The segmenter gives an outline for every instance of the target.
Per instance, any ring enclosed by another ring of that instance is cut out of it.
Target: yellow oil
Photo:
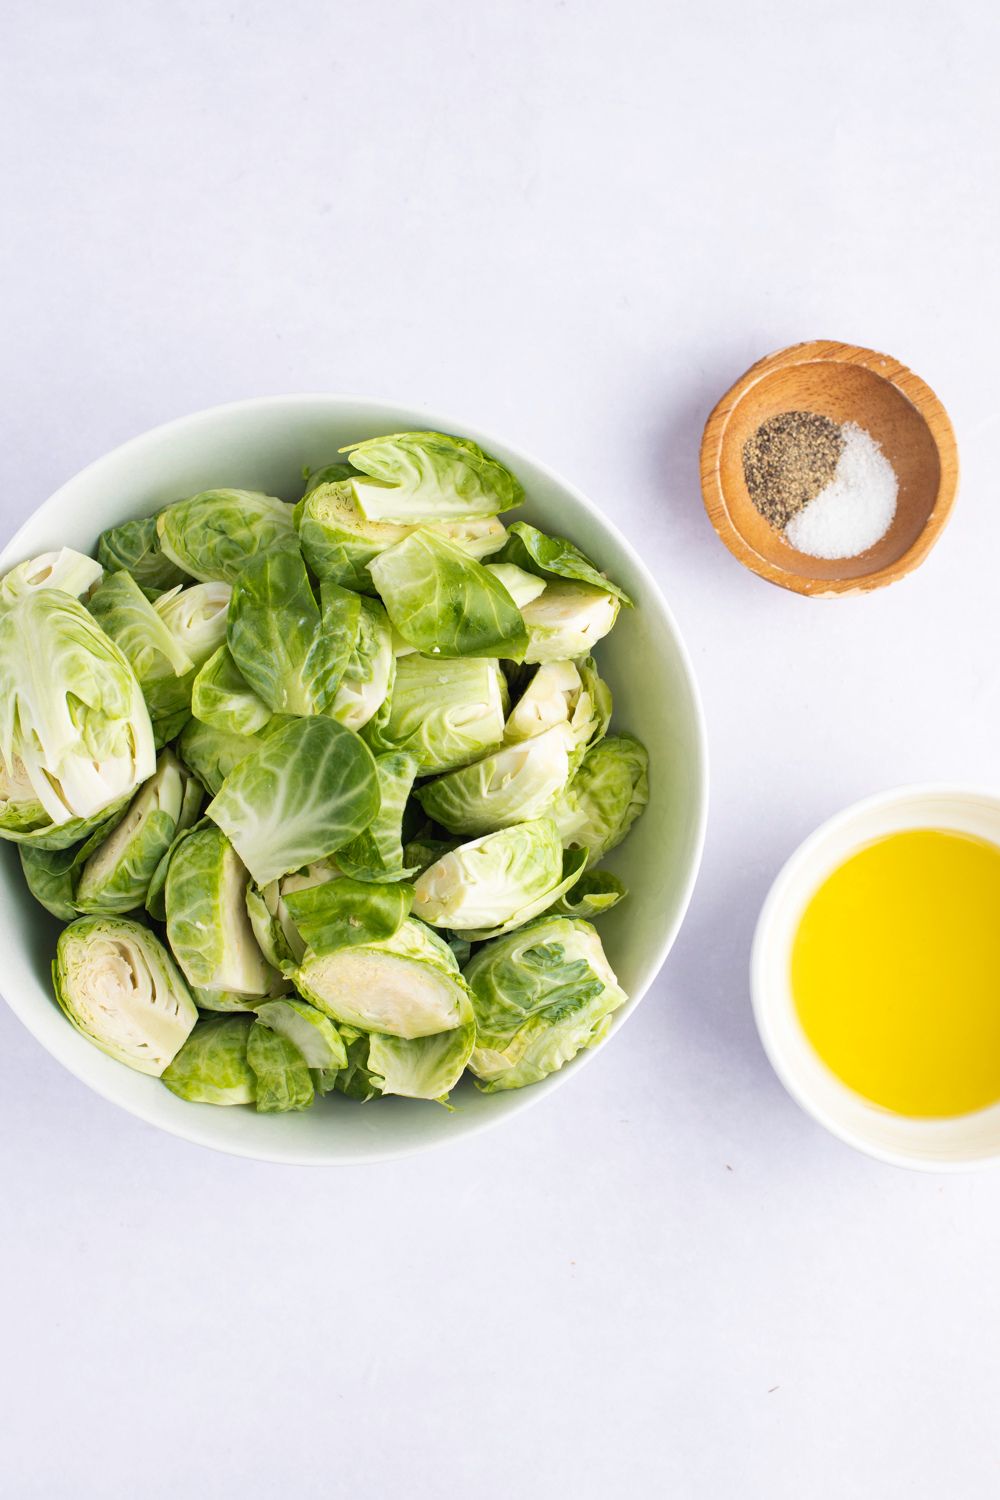
[[[1000,848],[984,840],[945,830],[904,831],[884,837],[855,853],[826,879],[808,903],[797,931],[790,961],[794,1003],[807,1038],[828,1067],[854,1091],[888,1110],[911,1117],[951,1117],[975,1111],[1000,1100]]]

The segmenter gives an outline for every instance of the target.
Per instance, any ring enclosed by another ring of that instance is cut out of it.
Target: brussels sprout
[[[472,1003],[467,995],[463,995],[460,1004],[460,1017],[457,1025],[441,1033],[410,1039],[375,1033],[368,1036],[368,1053],[365,1066],[371,1085],[383,1095],[394,1095],[445,1102],[450,1091],[456,1086],[471,1058],[476,1039],[476,1027]]]
[[[404,750],[415,756],[423,772],[444,771],[468,763],[500,743],[503,737],[505,683],[498,661],[485,659],[443,660],[417,655],[398,658],[391,693],[380,711],[363,729],[363,738],[376,751]]]
[[[176,745],[178,755],[191,772],[197,776],[209,793],[214,796],[218,793],[229,773],[264,742],[259,734],[249,735],[239,734],[211,726],[193,718],[187,723]]]
[[[272,718],[272,712],[248,684],[238,669],[227,645],[223,644],[201,667],[193,682],[191,707],[194,717],[210,727],[238,735],[250,735],[261,729]]]
[[[227,640],[238,670],[266,705],[274,711],[300,715],[324,713],[331,707],[340,681],[357,637],[360,617],[359,596],[330,583],[322,584],[322,611],[316,602],[301,555],[297,552],[279,551],[258,557],[244,569],[234,589]]]
[[[42,554],[16,566],[0,579],[0,603],[9,602],[26,593],[48,588],[58,589],[78,599],[87,599],[102,580],[103,572],[101,565],[88,556],[69,548]]]
[[[300,998],[282,998],[260,1004],[256,1013],[260,1024],[283,1036],[298,1049],[312,1073],[318,1092],[325,1093],[333,1087],[335,1074],[349,1065],[344,1041],[333,1022],[317,1008]]]
[[[233,489],[208,490],[169,506],[157,516],[157,530],[162,552],[186,573],[203,582],[221,581],[233,584],[250,558],[274,548],[296,545],[292,506],[277,498],[260,493]]]
[[[380,794],[380,809],[367,829],[337,851],[337,862],[345,874],[357,880],[377,881],[405,879],[415,871],[404,856],[402,841],[403,820],[418,765],[416,757],[404,752],[389,752],[374,758]]]
[[[306,483],[302,499],[303,501],[319,487],[338,482],[349,481],[356,475],[350,463],[332,462],[313,470],[305,466],[301,474]]]
[[[521,614],[505,586],[485,567],[449,541],[426,529],[419,529],[372,560],[369,570],[395,629],[421,653],[444,657],[523,657],[527,644],[527,635]]]
[[[545,580],[564,579],[592,585],[613,595],[622,603],[630,607],[632,602],[626,593],[603,574],[572,542],[560,537],[548,536],[525,522],[514,522],[510,528],[505,546],[497,561],[504,564],[512,564]]]
[[[144,903],[147,913],[159,922],[166,922],[165,894],[166,877],[170,862],[180,843],[192,832],[207,827],[207,820],[197,821],[203,799],[203,788],[199,780],[193,775],[188,778],[181,813],[174,836],[158,862],[151,876]]]
[[[546,586],[545,581],[510,563],[492,563],[486,565],[487,571],[502,584],[519,609],[543,593]]]
[[[523,659],[530,663],[576,658],[588,654],[596,643],[609,633],[615,622],[620,606],[619,600],[611,594],[586,584],[555,580],[547,584],[543,592],[523,608],[522,615],[530,637]]]
[[[259,886],[334,852],[366,829],[379,809],[379,790],[373,755],[356,735],[327,718],[295,719],[267,737],[255,751],[233,769],[207,809],[207,814],[229,837]]]
[[[128,912],[143,905],[154,872],[182,825],[182,816],[193,822],[200,807],[200,790],[188,793],[195,782],[169,751],[161,753],[154,776],[137,793],[124,817],[84,863],[74,898],[78,911],[111,914]]]
[[[129,573],[120,571],[109,575],[90,601],[89,609],[102,628],[125,654],[142,688],[158,743],[165,743],[171,720],[179,713],[188,714],[195,663]]]
[[[79,819],[90,820],[112,808],[154,773],[155,755],[150,717],[137,679],[123,652],[114,645],[81,603],[62,591],[53,588],[35,590],[0,606],[0,759],[7,775],[0,792],[4,804],[0,836],[35,833]],[[30,786],[31,800],[23,795]]]
[[[345,1044],[347,1055],[347,1066],[334,1075],[333,1086],[337,1091],[354,1100],[364,1102],[380,1095],[379,1081],[373,1078],[367,1067],[370,1034],[342,1024],[338,1029]]]
[[[472,992],[477,1030],[476,1044],[469,1065],[486,1093],[531,1085],[559,1069],[577,1053],[601,1040],[609,1028],[611,1013],[627,999],[609,965],[596,931],[589,923],[564,917],[545,916],[479,949],[464,971]]]
[[[321,957],[340,948],[362,944],[367,945],[388,940],[397,932],[409,914],[413,899],[413,887],[402,883],[380,884],[361,882],[342,877],[321,884],[295,890],[284,888],[282,896],[293,923],[312,954]]]
[[[409,1039],[434,1035],[461,1025],[466,990],[453,955],[445,944],[420,922],[409,917],[392,937],[380,942],[347,947],[320,956],[308,952],[294,974],[295,987],[320,1010],[346,1025]]]
[[[31,893],[40,904],[60,921],[70,922],[80,913],[76,901],[76,891],[80,870],[90,855],[110,833],[123,814],[122,809],[99,821],[93,832],[81,842],[69,847],[50,849],[22,843],[19,848],[22,870]]]
[[[263,1113],[298,1111],[309,1107],[313,1102],[315,1094],[314,1084],[308,1065],[296,1045],[284,1035],[257,1022],[251,1026],[247,1044],[247,1060],[256,1078],[256,1109]]]
[[[232,590],[228,584],[219,581],[195,584],[160,595],[153,607],[177,643],[189,657],[195,668],[200,668],[226,640],[227,620]]]
[[[230,1106],[255,1103],[258,1082],[247,1057],[249,1035],[255,1022],[251,1015],[231,1015],[199,1020],[182,1048],[162,1075],[162,1080],[172,1093],[185,1100],[222,1106]]]
[[[159,1077],[182,1046],[197,1021],[197,1010],[185,984],[168,952],[150,930],[129,919],[89,915],[73,922],[60,933],[53,970],[54,992],[59,1005],[75,1028],[107,1054],[140,1072]]]
[[[330,716],[351,730],[359,730],[374,716],[388,696],[395,669],[395,660],[392,648],[392,632],[384,608],[374,600],[361,598],[357,632],[352,651],[347,660],[330,711]]]
[[[588,750],[576,775],[554,804],[551,813],[565,847],[586,850],[591,867],[624,839],[648,802],[648,755],[641,743],[632,736],[623,734],[605,739]]]
[[[217,828],[207,827],[189,834],[174,850],[166,875],[165,900],[167,935],[172,950],[189,983],[202,989],[234,991],[244,995],[268,996],[280,989],[280,976],[267,964],[253,936],[246,909],[247,873],[230,843]]]
[[[573,734],[574,750],[579,751],[592,739],[602,737],[610,720],[612,704],[610,690],[598,675],[593,658],[577,663],[570,661],[549,661],[539,666],[510,713],[505,728],[505,740],[516,743],[541,735],[557,724],[569,724]]]
[[[609,871],[591,870],[583,873],[571,889],[562,895],[551,907],[551,913],[587,919],[600,915],[609,910],[627,896],[627,888],[619,878]]]
[[[330,860],[320,860],[279,880],[275,879],[262,888],[252,884],[248,887],[246,900],[249,919],[258,943],[269,962],[276,968],[283,969],[287,964],[300,961],[305,952],[306,943],[293,920],[285,901],[285,894],[303,891],[339,878],[340,870]]]
[[[565,860],[555,824],[548,817],[523,822],[458,846],[424,871],[416,880],[413,912],[431,925],[452,928],[473,940],[499,935],[544,910],[575,882],[585,865],[585,858]]]
[[[362,511],[369,520],[412,522],[454,520],[496,515],[523,502],[523,489],[513,474],[470,440],[429,431],[400,433],[367,440],[344,448],[354,468],[369,478],[354,478],[354,492]]]
[[[131,574],[144,593],[155,595],[173,588],[188,581],[186,573],[161,552],[155,515],[127,522],[103,532],[99,538],[97,551],[98,559],[108,573],[121,570]]]
[[[557,724],[542,734],[519,743],[507,745],[482,760],[423,784],[416,794],[426,813],[453,833],[480,835],[540,817],[571,778],[572,731],[566,723]]]
[[[204,989],[196,986],[191,986],[191,993],[200,1011],[206,1011],[216,1013],[255,1013],[262,1002],[260,995],[247,995],[236,991]]]

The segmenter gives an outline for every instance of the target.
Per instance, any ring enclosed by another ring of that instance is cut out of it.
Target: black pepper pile
[[[786,411],[778,414],[761,424],[746,442],[743,449],[744,475],[750,497],[757,510],[776,529],[783,531],[793,516],[820,493],[832,481],[844,444],[841,428],[824,415],[803,411]]]

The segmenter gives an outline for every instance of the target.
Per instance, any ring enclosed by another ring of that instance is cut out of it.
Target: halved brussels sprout
[[[370,439],[344,448],[353,467],[371,478],[354,479],[354,493],[367,519],[415,523],[491,516],[522,503],[524,490],[514,475],[470,440],[430,431],[401,433]]]
[[[200,809],[201,794],[196,782],[169,751],[163,751],[153,776],[137,793],[124,817],[88,858],[81,871],[74,898],[78,911],[113,914],[130,911],[143,905],[155,870],[179,831],[193,823]]]
[[[103,532],[99,538],[97,552],[98,560],[108,572],[125,571],[131,575],[145,594],[154,596],[189,581],[185,572],[161,552],[155,515],[123,523]]]
[[[457,1025],[444,1032],[412,1039],[376,1033],[368,1035],[368,1052],[364,1065],[370,1085],[383,1095],[394,1095],[445,1102],[450,1091],[456,1086],[471,1058],[476,1038],[476,1027],[472,1003],[467,995],[463,995],[460,1005],[460,1018]]]
[[[521,743],[509,744],[481,760],[422,785],[416,794],[427,815],[452,832],[469,835],[485,834],[541,816],[567,784],[572,773],[570,754],[574,744],[570,725],[563,723]]]
[[[478,1037],[469,1065],[486,1093],[531,1085],[556,1071],[583,1049],[592,1046],[607,1034],[612,1013],[627,999],[607,961],[597,933],[589,923],[565,917],[545,916],[479,949],[464,970],[472,992]]]
[[[73,922],[60,933],[52,974],[56,999],[73,1026],[108,1055],[142,1073],[159,1077],[181,1048],[198,1019],[194,1002],[169,953],[151,931],[132,920],[105,916],[85,916]]]
[[[466,990],[449,947],[420,922],[409,917],[391,938],[377,943],[347,947],[319,956],[308,953],[294,974],[295,986],[304,996],[333,1019],[364,1031],[375,1031],[408,1039],[434,1035],[461,1025]]]
[[[395,660],[392,647],[392,632],[385,609],[374,599],[361,598],[357,634],[329,712],[331,717],[351,730],[360,730],[382,706],[389,693],[395,669]]]
[[[369,826],[379,809],[379,790],[373,755],[357,736],[328,718],[294,719],[266,738],[258,748],[232,770],[205,812],[228,836],[259,886],[334,852]]]
[[[388,700],[363,731],[363,738],[375,751],[406,751],[415,756],[423,772],[443,771],[468,763],[500,743],[503,738],[506,685],[498,661],[487,659],[438,659],[415,654],[397,658],[395,677]]]
[[[414,883],[414,914],[432,925],[451,928],[474,939],[498,934],[495,930],[519,925],[552,904],[579,876],[586,860],[565,862],[558,832],[550,817],[523,822],[458,846],[425,870]]]
[[[505,546],[498,562],[514,565],[545,580],[564,579],[592,585],[613,595],[630,608],[632,602],[624,590],[607,578],[581,550],[565,538],[547,535],[525,522],[516,522],[511,525]]]
[[[255,1102],[257,1110],[264,1113],[297,1111],[310,1107],[315,1097],[314,1083],[308,1066],[297,1046],[284,1035],[256,1021],[250,1028],[247,1045],[247,1060],[256,1078]]]
[[[177,845],[167,870],[165,896],[167,935],[172,951],[190,983],[206,990],[234,991],[244,995],[270,996],[281,989],[280,976],[268,965],[255,940],[246,911],[247,872],[230,843],[217,828],[207,827],[193,832]]]
[[[577,663],[570,661],[551,661],[540,664],[508,716],[504,738],[509,742],[520,742],[542,734],[557,724],[569,723],[573,733],[574,748],[579,750],[593,739],[602,737],[610,719],[612,706],[610,689],[600,677],[592,658]]]
[[[596,643],[610,632],[618,615],[620,602],[615,595],[587,584],[556,580],[547,584],[543,592],[523,608],[522,614],[530,638],[523,659],[531,664],[589,655]]]
[[[45,588],[57,588],[77,599],[88,599],[103,578],[103,567],[90,557],[69,548],[47,552],[17,565],[0,579],[0,603],[7,602],[29,592]]]
[[[587,751],[575,776],[553,806],[551,813],[565,847],[587,850],[588,866],[594,865],[623,840],[648,803],[648,755],[643,745],[631,735],[622,734],[604,739]]]
[[[241,674],[227,645],[223,643],[201,668],[193,680],[191,708],[193,716],[208,726],[233,734],[246,735],[255,733],[266,725],[272,717],[272,710],[260,699]]]
[[[234,489],[208,490],[169,506],[156,517],[157,531],[162,552],[187,574],[203,582],[219,580],[232,584],[248,561],[259,553],[283,546],[296,544],[292,506],[275,497],[260,493]]]
[[[448,658],[463,657],[506,657],[520,660],[528,642],[521,614],[506,588],[489,569],[467,555],[459,547],[423,527],[374,558],[368,567],[392,623],[397,632],[421,653]]]
[[[124,654],[108,637],[84,606],[62,590],[47,588],[30,592],[0,606],[0,759],[6,771],[4,813],[0,836],[46,831],[47,825],[65,825],[76,819],[91,820],[128,797],[156,768],[151,720],[138,681]],[[22,795],[30,786],[31,802]]]
[[[222,1106],[231,1106],[255,1103],[258,1082],[247,1058],[248,1039],[255,1022],[251,1015],[231,1015],[199,1020],[182,1048],[162,1075],[162,1080],[172,1093],[185,1100]]]
[[[226,640],[227,622],[232,590],[226,582],[212,581],[172,590],[155,599],[153,607],[175,640],[196,668],[200,668]]]

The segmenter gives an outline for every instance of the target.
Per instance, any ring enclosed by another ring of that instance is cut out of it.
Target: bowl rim
[[[34,508],[0,550],[0,572],[16,564],[21,537],[46,509],[57,507],[67,491],[111,461],[126,458],[146,445],[204,425],[231,412],[300,407],[313,402],[330,408],[365,407],[374,415],[396,416],[402,410],[419,416],[427,429],[464,434],[488,450],[499,450],[528,464],[572,498],[599,526],[608,530],[640,576],[671,637],[690,697],[697,762],[698,805],[694,810],[692,851],[673,922],[666,926],[650,959],[647,979],[630,994],[612,1033],[600,1045],[578,1054],[571,1069],[564,1067],[537,1085],[519,1090],[503,1112],[483,1115],[454,1135],[375,1151],[363,1156],[319,1157],[286,1149],[269,1151],[217,1139],[198,1111],[191,1111],[191,1123],[164,1120],[141,1100],[122,1099],[114,1088],[83,1074],[78,1068],[71,1048],[55,1050],[34,1024],[34,1006],[2,991],[5,1002],[39,1044],[86,1087],[144,1122],[175,1137],[234,1157],[289,1166],[330,1167],[360,1167],[419,1155],[469,1139],[495,1127],[536,1104],[591,1063],[635,1011],[659,973],[683,925],[702,864],[708,817],[710,763],[706,720],[698,682],[686,642],[656,578],[624,532],[583,491],[529,451],[463,419],[402,400],[341,392],[305,391],[242,398],[199,409],[169,419],[128,438],[80,468]]]
[[[749,964],[751,1005],[761,1045],[779,1081],[797,1105],[829,1133],[870,1158],[898,1168],[938,1173],[960,1173],[987,1169],[1000,1165],[1000,1144],[992,1154],[946,1159],[914,1150],[900,1151],[873,1142],[860,1130],[850,1127],[822,1104],[788,1061],[777,1039],[775,1019],[790,1001],[790,994],[778,993],[766,980],[774,927],[785,904],[804,892],[804,873],[814,852],[834,835],[890,805],[947,800],[984,801],[1000,810],[1000,789],[976,783],[932,781],[900,784],[861,798],[829,816],[798,844],[779,869],[762,904],[752,940]],[[861,828],[854,848],[862,848],[866,838]],[[944,1117],[958,1121],[969,1116]]]
[[[700,468],[703,502],[714,529],[731,554],[749,570],[769,583],[810,598],[838,597],[870,592],[904,577],[917,568],[931,551],[949,520],[957,495],[959,472],[958,449],[954,429],[943,403],[922,378],[893,357],[868,348],[829,340],[810,340],[784,347],[755,361],[718,401],[706,421],[701,441]],[[779,567],[757,552],[746,540],[730,516],[720,472],[721,453],[729,422],[739,404],[753,387],[776,370],[809,363],[856,364],[889,383],[920,413],[938,452],[940,476],[933,507],[919,535],[898,559],[870,573],[846,579],[817,579]]]

